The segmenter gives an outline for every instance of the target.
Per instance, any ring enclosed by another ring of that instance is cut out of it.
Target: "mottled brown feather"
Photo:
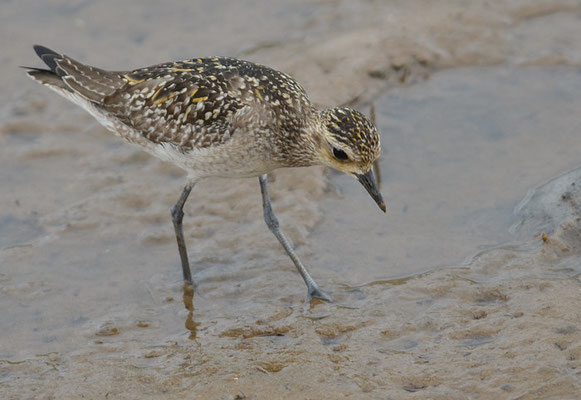
[[[154,143],[171,143],[185,150],[208,147],[225,143],[238,129],[272,129],[283,130],[289,135],[301,128],[301,120],[296,118],[298,110],[309,111],[312,107],[302,87],[287,75],[267,67],[236,59],[221,57],[203,58],[162,64],[125,72],[111,72],[85,65],[69,57],[54,52],[49,54],[51,63],[55,66],[54,70],[71,91],[80,95],[128,126],[141,133],[143,137]]]
[[[208,147],[224,143],[239,129],[297,129],[296,116],[296,108],[308,110],[312,108],[303,90],[292,78],[270,68],[231,58],[212,57],[157,65],[132,71],[121,75],[127,84],[102,100],[101,106],[123,122],[139,131],[149,140],[155,143],[165,142],[177,145],[184,150]]]
[[[57,66],[56,72],[68,86],[83,97],[95,103],[101,103],[105,97],[111,95],[126,84],[118,73],[106,71],[101,69],[85,65],[67,56],[63,56],[59,59],[54,59]]]

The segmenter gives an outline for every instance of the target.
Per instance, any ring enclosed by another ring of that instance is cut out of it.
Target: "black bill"
[[[381,210],[386,211],[386,206],[381,194],[378,189],[376,184],[376,180],[372,170],[371,170],[364,174],[357,174],[355,175],[360,183],[362,184],[370,195],[375,201]]]

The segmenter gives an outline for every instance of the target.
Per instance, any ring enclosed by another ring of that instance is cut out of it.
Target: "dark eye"
[[[333,147],[332,149],[334,157],[340,160],[347,160],[348,158],[347,154],[344,151]]]

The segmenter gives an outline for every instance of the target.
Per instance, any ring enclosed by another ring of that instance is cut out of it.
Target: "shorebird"
[[[265,222],[292,260],[307,285],[309,299],[313,297],[331,301],[330,296],[318,286],[296,254],[291,243],[282,231],[272,209],[268,189],[267,173],[277,168],[325,165],[353,176],[361,183],[382,211],[387,209],[376,184],[372,166],[381,151],[377,128],[360,112],[347,107],[318,110],[311,102],[302,86],[287,74],[251,62],[225,57],[196,58],[125,71],[108,71],[87,65],[42,46],[35,45],[34,50],[49,69],[27,68],[29,76],[91,113],[104,127],[156,157],[174,164],[187,172],[187,183],[171,212],[182,268],[184,281],[193,283],[182,226],[184,204],[196,182],[204,178],[223,177],[258,177],[261,189]]]

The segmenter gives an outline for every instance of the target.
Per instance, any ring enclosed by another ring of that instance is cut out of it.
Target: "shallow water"
[[[44,2],[5,2],[0,7],[3,52],[0,86],[4,94],[0,109],[0,390],[6,398],[315,398],[338,397],[462,399],[469,398],[570,398],[581,389],[581,325],[580,321],[581,209],[579,158],[581,116],[580,40],[581,1],[501,2],[377,2],[325,1],[228,3],[224,2],[73,2],[52,0]],[[304,284],[263,222],[257,179],[206,181],[195,188],[186,206],[185,232],[198,286],[195,295],[183,289],[178,256],[168,210],[180,193],[184,174],[113,137],[81,110],[24,77],[16,65],[40,65],[29,45],[38,41],[83,61],[110,68],[127,68],[174,59],[210,54],[238,55],[283,69],[299,78],[317,103],[334,105],[352,101],[366,113],[369,100],[375,101],[384,150],[381,167],[388,214],[384,215],[355,180],[320,168],[275,171],[271,188],[275,211],[314,277],[335,296],[337,304],[305,304]]]
[[[312,236],[311,249],[318,255],[317,264],[327,265],[347,284],[359,284],[375,280],[390,279],[416,274],[439,267],[459,264],[479,250],[517,240],[530,240],[530,236],[513,236],[509,228],[518,220],[513,209],[531,187],[579,164],[581,143],[579,110],[581,106],[581,73],[576,68],[528,68],[489,67],[444,70],[411,87],[392,90],[376,101],[378,127],[382,133],[383,156],[381,160],[383,192],[388,206],[387,216],[380,215],[366,193],[348,177],[333,173],[332,181],[342,195],[329,196],[322,201],[325,219]]]

